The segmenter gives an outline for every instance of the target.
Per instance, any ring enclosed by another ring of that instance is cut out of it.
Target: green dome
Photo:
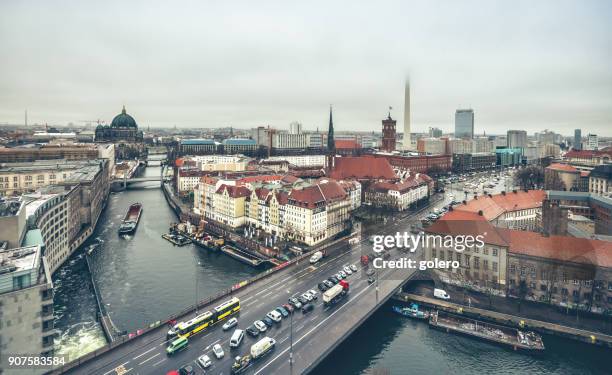
[[[126,113],[125,106],[124,106],[122,110],[122,113],[114,117],[114,118],[111,123],[111,128],[137,128],[137,125],[135,121],[131,116]]]

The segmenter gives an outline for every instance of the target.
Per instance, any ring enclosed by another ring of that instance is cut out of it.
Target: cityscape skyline
[[[577,128],[604,135],[612,120],[612,74],[608,68],[610,27],[604,15],[610,14],[610,4],[603,2],[576,3],[554,2],[555,14],[547,12],[552,3],[518,3],[509,11],[500,4],[475,2],[473,7],[451,3],[441,7],[388,2],[390,11],[382,19],[371,17],[381,6],[344,7],[338,4],[327,6],[325,17],[315,7],[287,8],[280,4],[255,10],[248,5],[238,9],[223,5],[200,6],[187,14],[181,7],[160,5],[143,12],[138,4],[103,3],[94,11],[77,3],[60,7],[42,3],[34,5],[2,3],[0,40],[8,54],[1,77],[0,123],[23,124],[24,110],[28,109],[28,123],[75,123],[110,119],[123,103],[146,125],[188,128],[231,126],[244,129],[265,124],[281,128],[296,120],[303,123],[305,131],[325,128],[328,104],[336,108],[336,130],[378,131],[389,106],[397,109],[391,115],[403,125],[404,77],[410,73],[412,94],[411,122],[414,131],[426,132],[430,126],[452,131],[454,110],[469,107],[478,112],[474,133],[502,133],[509,128],[552,128],[567,135]],[[117,14],[130,14],[126,21],[114,22]],[[274,20],[278,28],[264,26]],[[515,61],[510,70],[507,61]],[[26,22],[34,16],[37,22]],[[363,28],[365,22],[374,27]]]

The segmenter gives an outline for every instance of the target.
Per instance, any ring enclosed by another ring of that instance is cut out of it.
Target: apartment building
[[[246,223],[245,210],[245,205],[246,199],[250,194],[250,190],[243,186],[234,186],[223,184],[213,193],[213,205],[214,209],[212,217],[215,220],[233,228],[237,228],[242,226]]]
[[[397,211],[401,211],[408,210],[420,201],[429,197],[429,183],[431,180],[428,176],[418,173],[410,176],[403,180],[398,182],[376,182],[370,185],[365,193],[365,203],[375,207],[382,207]]]
[[[59,333],[54,327],[53,300],[53,286],[50,272],[40,245],[34,245],[8,249],[0,250],[0,305],[1,309],[0,320],[0,352],[5,353],[25,353],[36,356],[52,356],[54,352],[54,339]],[[32,369],[29,373],[38,374],[48,371]]]
[[[471,200],[453,207],[457,211],[474,213],[480,215],[497,227],[526,230],[535,230],[538,223],[537,217],[541,213],[542,203],[546,196],[546,192],[542,190],[516,191],[509,192],[502,192],[501,194],[476,196]]]
[[[600,165],[596,167],[590,172],[589,177],[589,192],[599,195],[605,196],[612,197],[612,164],[608,164],[604,165]]]

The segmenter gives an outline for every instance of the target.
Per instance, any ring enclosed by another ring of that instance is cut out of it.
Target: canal
[[[202,299],[255,274],[255,270],[221,254],[210,254],[192,245],[177,248],[160,237],[176,219],[169,208],[157,183],[141,183],[140,188],[112,194],[95,233],[85,246],[71,257],[54,275],[55,297],[55,326],[62,332],[57,341],[57,353],[74,358],[104,345],[105,339],[96,317],[97,309],[84,256],[84,249],[93,248],[91,259],[93,274],[101,293],[103,302],[117,328],[132,332],[195,303],[197,289],[198,297]],[[535,373],[560,374],[608,374],[612,364],[610,351],[552,337],[544,337],[547,348],[546,353],[538,357],[517,353],[468,338],[451,335],[429,329],[427,325],[393,314],[387,303],[335,350],[315,371],[316,375],[336,374],[340,375],[369,374],[466,374],[481,373],[512,374]],[[118,238],[117,228],[129,204],[137,201],[144,204],[143,216],[136,232],[131,238]],[[160,167],[147,167],[145,176],[159,175]]]

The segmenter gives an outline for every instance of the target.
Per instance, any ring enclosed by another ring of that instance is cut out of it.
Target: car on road
[[[266,317],[270,319],[274,322],[279,323],[282,319],[282,315],[279,311],[273,310],[266,314]]]
[[[312,290],[308,290],[307,293],[309,293],[312,297],[313,300],[317,300],[318,298],[318,294],[315,290],[311,289]]]
[[[181,367],[178,372],[181,375],[195,375],[195,372],[192,366],[190,365],[186,365],[182,367]]]
[[[267,316],[262,319],[262,320],[264,324],[268,327],[272,327],[274,325],[274,321],[268,317]]]
[[[167,333],[167,339],[174,338],[178,333],[178,328],[180,323],[176,323]]]
[[[200,366],[204,369],[205,369],[211,366],[212,364],[212,362],[209,356],[207,355],[203,355],[199,357],[197,361]]]
[[[358,267],[357,269],[356,265],[352,264],[349,266],[350,268],[353,272],[357,272],[358,271]]]
[[[368,284],[371,284],[375,282],[375,278],[373,277],[368,277],[367,282],[368,280]]]
[[[257,337],[258,336],[260,332],[259,328],[254,325],[252,325],[246,328],[246,332],[251,336],[253,337]]]
[[[324,280],[323,282],[328,289],[334,286],[334,283],[329,280]]]
[[[329,288],[322,282],[317,285],[318,289],[322,292],[326,291]]]
[[[314,309],[314,305],[310,304],[305,305],[302,309],[302,313],[305,314],[313,310]]]
[[[298,309],[302,307],[302,303],[295,297],[290,297],[288,301],[295,309]]]
[[[289,312],[282,306],[280,306],[274,309],[282,315],[282,317],[286,317],[289,316]]]
[[[263,333],[264,332],[267,330],[267,326],[266,325],[263,321],[259,320],[258,320],[254,322],[254,326],[261,332]]]
[[[292,314],[294,310],[294,307],[290,304],[285,304],[281,306],[290,314]]]
[[[238,322],[237,318],[230,318],[222,327],[223,331],[226,331],[237,326]]]
[[[224,357],[224,352],[220,344],[215,344],[212,349],[212,350],[218,360]]]
[[[232,335],[230,339],[230,343],[229,344],[230,348],[236,348],[240,345],[244,338],[244,331],[240,329],[236,329]]]

